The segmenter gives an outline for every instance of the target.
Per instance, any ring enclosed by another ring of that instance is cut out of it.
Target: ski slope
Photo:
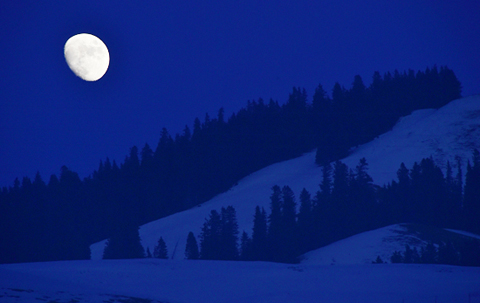
[[[369,165],[369,173],[376,184],[382,185],[396,178],[396,173],[402,161],[410,169],[416,161],[431,156],[443,168],[449,160],[455,169],[456,165],[455,156],[460,156],[463,160],[463,172],[466,173],[466,161],[471,158],[473,148],[480,148],[480,95],[455,100],[438,110],[430,109],[415,111],[410,115],[402,118],[393,129],[372,141],[357,148],[346,158],[341,160],[351,168],[355,167],[360,159],[365,157]],[[301,191],[305,187],[313,196],[319,188],[321,177],[321,169],[315,165],[315,151],[294,159],[274,164],[249,175],[228,191],[217,196],[199,206],[141,226],[140,231],[143,246],[152,250],[161,236],[165,240],[170,256],[176,259],[183,259],[188,232],[192,231],[198,237],[204,222],[211,210],[232,205],[236,208],[240,231],[244,230],[251,235],[255,205],[263,206],[268,212],[272,185],[290,186],[298,198]],[[92,259],[97,260],[102,258],[105,241],[91,245]]]

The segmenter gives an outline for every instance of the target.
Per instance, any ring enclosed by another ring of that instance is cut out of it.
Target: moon
[[[110,60],[108,49],[101,39],[93,35],[86,33],[82,33],[73,36],[66,41],[64,48],[64,53],[65,59],[69,67],[77,76],[86,81],[96,81],[103,77],[108,68]]]

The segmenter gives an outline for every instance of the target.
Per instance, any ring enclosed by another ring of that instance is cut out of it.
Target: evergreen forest
[[[326,164],[322,167],[323,175],[318,191],[312,196],[305,188],[301,191],[298,202],[289,186],[273,186],[270,201],[270,214],[257,205],[253,217],[253,228],[250,235],[244,230],[240,238],[233,207],[222,208],[220,215],[215,209],[205,221],[200,236],[200,259],[266,261],[293,263],[300,261],[299,256],[307,252],[359,233],[389,225],[407,222],[414,222],[423,228],[430,227],[461,229],[480,233],[479,221],[480,215],[480,154],[478,150],[474,150],[472,163],[468,160],[465,186],[462,180],[462,166],[458,165],[458,172],[454,174],[449,164],[445,176],[431,158],[425,158],[408,170],[402,162],[397,172],[398,179],[382,187],[374,185],[368,173],[368,163],[363,157],[354,169],[350,169],[344,164],[337,160],[334,165]],[[407,244],[405,253],[396,252],[392,257],[391,263],[437,263],[468,266],[480,266],[480,241],[471,239],[463,241],[456,239],[455,243],[438,239],[438,251],[432,242],[419,252],[411,249]],[[186,251],[192,249],[187,244]],[[190,254],[186,254],[186,258],[190,259]],[[377,263],[384,262],[377,259]]]

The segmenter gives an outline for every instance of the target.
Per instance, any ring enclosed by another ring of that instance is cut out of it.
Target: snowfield
[[[459,303],[480,302],[480,268],[475,268],[435,265],[379,264],[345,265],[312,265],[306,264],[294,265],[260,262],[199,261],[181,260],[137,259],[131,260],[77,261],[0,265],[0,302],[158,302],[243,302],[247,303],[264,302],[394,302],[402,303],[427,302],[446,302]]]

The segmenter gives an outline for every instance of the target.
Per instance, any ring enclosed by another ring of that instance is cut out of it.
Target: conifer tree
[[[199,259],[199,251],[196,239],[193,233],[194,232],[189,232],[188,236],[187,237],[187,241],[185,251],[185,259],[194,260]]]
[[[332,187],[332,178],[331,180],[332,172],[332,168],[330,164],[331,163],[327,163],[322,166],[322,181],[320,185],[321,194],[322,194],[324,198],[328,198],[330,196]]]
[[[222,207],[221,212],[221,234],[219,252],[221,260],[234,260],[238,258],[238,225],[235,208],[233,206],[229,206],[226,208]]]
[[[259,206],[256,206],[255,211],[253,229],[252,233],[251,246],[251,252],[253,260],[258,260],[267,261],[267,218],[266,213],[263,207],[262,207],[261,211]]]
[[[105,248],[104,247],[103,259],[122,259],[145,258],[145,252],[143,246],[141,245],[138,227],[123,227],[123,226],[117,230],[107,241]]]
[[[422,246],[420,261],[421,259],[421,263],[428,264],[432,264],[436,263],[437,259],[437,250],[433,242],[429,242],[425,248],[425,250]]]
[[[164,259],[168,259],[168,252],[165,241],[164,241],[162,237],[160,237],[157,244],[154,249],[153,257],[155,258]]]
[[[300,208],[298,216],[298,234],[299,248],[301,252],[306,252],[312,249],[313,239],[312,235],[314,234],[313,219],[313,215],[311,197],[310,193],[304,187],[300,195]]]
[[[240,252],[240,257],[239,255],[240,260],[246,261],[249,260],[255,260],[252,256],[252,241],[249,237],[247,233],[244,230],[241,237]]]
[[[403,258],[402,254],[398,251],[395,251],[391,257],[391,263],[401,263],[403,262]]]
[[[221,216],[216,210],[212,210],[209,219],[206,220],[202,228],[202,231],[200,235],[200,258],[207,260],[216,260],[220,259],[221,254],[220,249],[220,245],[222,236],[221,231]]]
[[[464,202],[465,226],[468,230],[476,233],[480,233],[480,224],[478,224],[480,216],[480,153],[476,148],[473,153],[473,165],[468,162],[467,169],[464,192]]]
[[[293,192],[289,186],[284,186],[282,189],[283,204],[282,213],[282,236],[281,234],[282,243],[280,251],[281,251],[281,256],[279,261],[288,262],[294,262],[298,252],[298,246],[297,227],[296,216],[297,218],[295,197]]]
[[[282,233],[283,229],[282,224],[282,201],[281,196],[282,192],[279,186],[276,185],[272,187],[273,194],[270,197],[270,205],[271,211],[268,219],[269,223],[268,228],[268,236],[269,260],[278,260],[281,248],[283,244],[282,241]]]

